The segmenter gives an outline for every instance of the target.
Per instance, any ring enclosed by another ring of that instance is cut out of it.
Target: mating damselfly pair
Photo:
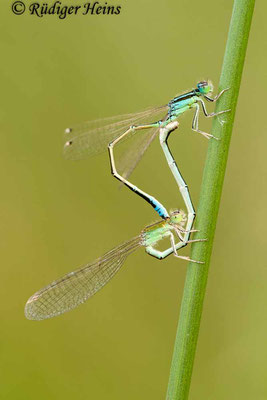
[[[200,130],[198,125],[199,115],[201,109],[206,117],[214,117],[231,110],[227,110],[208,114],[204,100],[215,102],[227,89],[222,90],[215,98],[210,97],[213,90],[213,86],[210,81],[203,81],[198,83],[196,88],[172,99],[168,104],[137,113],[88,122],[66,130],[67,140],[64,147],[65,157],[72,159],[78,159],[88,155],[95,155],[108,148],[112,175],[145,200],[156,210],[162,220],[144,229],[141,234],[108,252],[98,259],[72,272],[53,282],[33,295],[27,302],[25,308],[25,314],[27,318],[37,320],[48,318],[58,315],[74,308],[85,301],[106,284],[122,266],[127,256],[139,247],[144,246],[148,254],[162,260],[172,253],[177,257],[190,261],[189,257],[178,256],[178,250],[194,241],[200,241],[206,239],[190,240],[195,214],[189,191],[168,146],[168,138],[171,132],[178,128],[178,117],[190,108],[195,109],[192,125],[192,129],[207,138],[214,138],[213,136]],[[187,216],[180,209],[169,214],[166,209],[159,201],[130,182],[128,178],[140,159],[157,135],[159,137],[161,146],[169,166],[177,183],[187,209]],[[127,154],[128,164],[120,175],[117,171],[114,154],[114,145],[136,134],[139,138],[138,146],[133,146]],[[158,242],[166,237],[170,239],[171,246],[163,252],[155,248]],[[200,264],[201,261],[190,260]],[[179,240],[176,244],[175,235]],[[155,118],[160,115],[160,119]]]

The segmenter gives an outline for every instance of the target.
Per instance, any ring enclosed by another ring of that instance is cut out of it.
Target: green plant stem
[[[196,238],[208,238],[207,242],[195,243],[192,247],[191,259],[204,261],[205,265],[189,263],[185,284],[171,368],[167,396],[167,400],[184,400],[188,398],[197,341],[201,317],[211,255],[218,212],[225,172],[231,136],[239,90],[254,6],[255,0],[235,0],[234,4],[220,80],[219,89],[230,88],[219,100],[215,111],[231,109],[230,112],[214,119],[212,127],[212,134],[221,140],[210,140],[203,176],[199,205],[197,213],[196,228],[200,230]],[[225,120],[224,125],[219,121]]]

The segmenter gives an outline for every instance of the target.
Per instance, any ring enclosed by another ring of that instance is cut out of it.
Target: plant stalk
[[[219,91],[225,88],[231,88],[217,101],[215,112],[231,109],[230,112],[214,118],[212,129],[212,134],[221,140],[210,139],[204,170],[196,222],[196,228],[200,231],[194,238],[208,238],[208,242],[199,242],[192,245],[191,259],[205,261],[205,264],[189,263],[185,284],[171,367],[167,395],[167,400],[188,400],[189,391],[202,311],[212,249],[226,166],[232,130],[247,46],[255,0],[235,0],[232,15],[219,85]]]

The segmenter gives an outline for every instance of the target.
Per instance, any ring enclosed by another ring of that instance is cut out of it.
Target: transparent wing
[[[138,236],[122,244],[107,253],[102,257],[96,260],[92,263],[86,265],[75,271],[65,275],[61,278],[53,282],[30,297],[25,306],[25,315],[28,319],[35,320],[41,320],[59,315],[76,307],[80,304],[84,302],[104,286],[119,270],[128,255],[141,246],[141,237]]]
[[[169,106],[160,106],[162,107],[153,108],[134,114],[127,114],[99,120],[91,121],[66,129],[64,137],[65,142],[64,149],[64,154],[66,158],[75,160],[83,158],[87,156],[92,156],[100,153],[106,150],[109,143],[114,139],[124,132],[132,125],[137,125],[156,122],[167,110]],[[126,138],[130,137],[135,132],[131,132]]]
[[[159,131],[159,128],[153,128],[148,130],[140,131],[137,134],[132,145],[128,147],[128,151],[123,153],[125,154],[119,159],[118,166],[119,171],[125,179],[128,179],[131,174],[143,156],[146,151],[157,135]]]

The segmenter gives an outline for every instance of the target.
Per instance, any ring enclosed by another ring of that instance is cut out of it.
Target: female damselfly
[[[167,140],[171,132],[177,128],[179,122],[175,121],[160,129],[160,142],[169,165],[179,187],[187,208],[187,218],[183,211],[178,210],[171,213],[164,219],[147,227],[137,236],[125,243],[120,245],[92,263],[86,265],[77,270],[66,275],[37,292],[27,302],[25,308],[25,314],[28,319],[40,320],[52,317],[58,315],[74,308],[85,301],[105,285],[115,274],[121,267],[127,256],[140,247],[144,246],[148,254],[161,260],[173,253],[176,257],[190,261],[201,263],[200,261],[191,260],[187,257],[178,255],[178,250],[190,243],[196,241],[201,241],[206,239],[193,240],[189,240],[192,229],[195,213],[188,189],[182,177],[168,146]],[[154,247],[158,242],[166,237],[170,237],[171,247],[163,251],[160,251]],[[179,242],[175,244],[175,238],[173,232],[178,236]],[[160,208],[164,209],[163,205],[158,202]],[[183,228],[186,222],[186,229]]]
[[[177,250],[186,245],[181,239],[185,232],[183,227],[187,217],[183,211],[178,210],[171,213],[169,218],[158,222],[146,227],[139,235],[109,251],[95,261],[84,266],[73,272],[67,274],[40,290],[30,297],[25,306],[25,315],[28,319],[35,320],[42,320],[56,316],[73,309],[83,303],[109,282],[114,275],[119,271],[127,257],[130,254],[142,246],[144,246],[147,253],[156,258],[162,260],[172,253],[177,257],[187,260],[197,262],[186,257],[178,255]],[[154,247],[158,242],[166,237],[170,237],[171,247],[164,251],[160,251]],[[174,234],[176,234],[180,240],[176,245]],[[201,241],[201,239],[189,241]]]

